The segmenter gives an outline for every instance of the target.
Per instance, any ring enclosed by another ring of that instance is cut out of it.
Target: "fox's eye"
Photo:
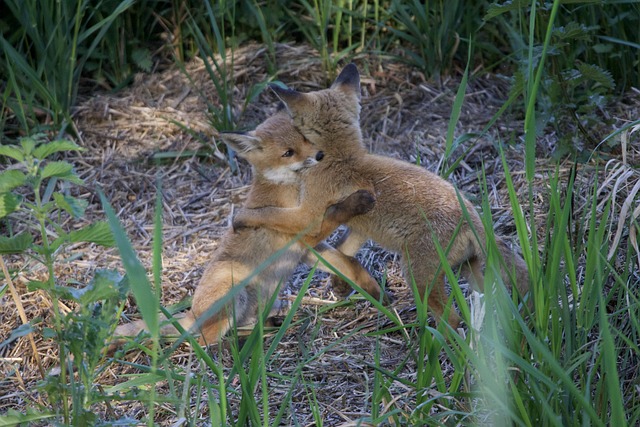
[[[292,157],[294,154],[294,150],[290,149],[286,151],[282,156],[283,157]]]

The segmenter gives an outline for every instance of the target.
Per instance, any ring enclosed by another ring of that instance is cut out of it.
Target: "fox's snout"
[[[316,155],[316,159],[317,161],[321,161],[324,157],[324,155],[323,151],[318,151]]]

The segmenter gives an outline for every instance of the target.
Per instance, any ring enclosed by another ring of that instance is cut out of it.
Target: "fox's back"
[[[453,185],[434,174],[420,167],[407,162],[376,155],[368,154],[353,162],[352,166],[362,178],[373,182],[377,199],[375,207],[369,213],[352,219],[348,225],[367,235],[384,246],[397,251],[403,251],[402,244],[415,240],[430,239],[434,231],[442,242],[450,240],[452,232],[457,226],[463,213],[456,190]],[[475,223],[478,220],[476,210],[465,200],[467,210]]]

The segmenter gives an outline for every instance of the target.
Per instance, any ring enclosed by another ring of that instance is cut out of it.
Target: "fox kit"
[[[296,237],[296,233],[291,234],[265,228],[250,229],[246,228],[240,230],[229,230],[205,271],[194,293],[192,307],[178,322],[185,328],[195,333],[194,323],[217,301],[226,295],[233,286],[249,278],[250,282],[228,305],[201,324],[200,332],[205,343],[216,343],[230,328],[235,317],[235,324],[241,326],[254,324],[257,319],[259,304],[268,302],[279,285],[289,277],[301,260],[313,261],[303,241],[290,244]],[[283,110],[267,120],[250,133],[221,133],[223,140],[253,166],[253,180],[246,204],[247,208],[259,208],[265,206],[295,207],[300,203],[300,180],[298,176],[303,170],[315,168],[321,162],[323,155],[295,129],[289,116]],[[347,277],[377,298],[381,295],[379,285],[354,258],[346,256],[324,243],[315,247],[321,256]],[[362,214],[373,207],[375,200],[369,192],[355,191],[340,202],[329,207],[323,222],[323,232],[327,234],[355,215]],[[115,336],[135,336],[146,327],[142,320],[118,326]],[[178,333],[172,325],[166,325],[161,331],[161,335],[169,335]],[[279,249],[284,251],[276,260],[269,260]]]
[[[444,276],[434,240],[438,241],[452,267],[459,267],[471,284],[483,291],[483,271],[485,232],[479,216],[472,204],[458,194],[452,185],[438,176],[413,164],[368,153],[364,147],[359,123],[360,103],[360,83],[357,68],[352,63],[344,69],[329,89],[308,93],[274,87],[274,91],[284,102],[297,127],[325,156],[321,163],[302,172],[299,176],[302,180],[302,203],[296,207],[267,207],[256,209],[243,209],[236,215],[234,226],[267,227],[281,232],[296,233],[314,224],[308,235],[320,241],[326,237],[321,221],[325,209],[358,189],[367,189],[375,194],[376,202],[374,208],[366,214],[352,217],[347,223],[352,231],[337,248],[351,257],[367,239],[372,239],[386,248],[402,255],[405,279],[409,282],[414,279],[422,299],[428,292],[428,305],[438,320],[442,317],[447,299],[444,283]],[[502,275],[507,285],[512,283],[510,273],[515,272],[515,284],[522,297],[527,292],[529,279],[526,265],[523,259],[512,252],[502,240],[498,238],[498,246],[506,264]],[[451,309],[448,319],[450,326],[457,327],[460,317]]]

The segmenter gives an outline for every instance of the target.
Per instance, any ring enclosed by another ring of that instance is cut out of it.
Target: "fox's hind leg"
[[[463,263],[460,268],[462,276],[464,276],[475,291],[484,292],[484,275],[482,267],[482,262],[477,256],[473,256],[473,257]]]
[[[253,293],[249,292],[249,286],[242,289],[229,301],[212,314],[208,313],[216,303],[227,296],[232,289],[234,283],[240,283],[251,274],[250,270],[241,264],[229,261],[216,261],[207,267],[193,295],[192,310],[195,319],[199,319],[203,316],[209,317],[200,325],[200,330],[204,343],[209,344],[218,342],[229,330],[235,322],[240,325],[248,325],[256,321],[257,306],[256,297]]]
[[[124,338],[131,338],[135,337],[144,331],[148,331],[147,326],[143,319],[140,319],[135,321],[117,326],[114,332],[112,341],[109,343],[107,352],[110,353],[125,344],[127,340]],[[159,321],[161,322],[161,326],[159,332],[160,337],[175,336],[181,335],[180,333],[167,319],[163,314],[159,314]],[[192,326],[194,322],[193,314],[190,311],[185,313],[178,313],[173,316],[185,330],[189,330]]]
[[[355,255],[368,239],[366,236],[354,232],[348,228],[336,244],[336,249],[341,255],[358,263],[359,266],[364,269],[359,262],[355,259]],[[351,286],[345,281],[339,277],[333,275],[332,280],[332,287],[340,296],[348,296],[352,291]],[[381,288],[367,271],[368,278],[376,284],[377,292],[368,291],[374,287],[371,283],[365,287],[362,282],[356,281],[357,284],[379,301],[379,297]],[[385,290],[383,297],[383,304],[389,304],[392,300],[391,296]]]
[[[439,260],[426,259],[424,257],[416,259],[409,264],[404,260],[403,264],[404,277],[409,287],[414,280],[421,300],[424,301],[425,295],[428,291],[427,304],[434,316],[435,320],[439,323],[443,318],[446,305],[448,301],[448,295],[445,288],[445,275],[441,268],[439,269]],[[457,328],[461,320],[452,304],[449,310],[448,323],[453,329]]]
[[[321,243],[314,248],[325,261],[351,281],[356,284],[375,299],[379,300],[381,295],[381,288],[377,282],[364,268],[356,258],[346,255],[325,243]],[[332,279],[332,286],[335,292],[340,296],[346,296],[352,292],[352,289],[347,282],[335,275],[334,272],[320,261],[319,266],[322,270],[333,274]],[[308,253],[304,259],[305,263],[312,265],[316,262],[316,258],[312,253]],[[385,294],[385,300],[389,299]]]

